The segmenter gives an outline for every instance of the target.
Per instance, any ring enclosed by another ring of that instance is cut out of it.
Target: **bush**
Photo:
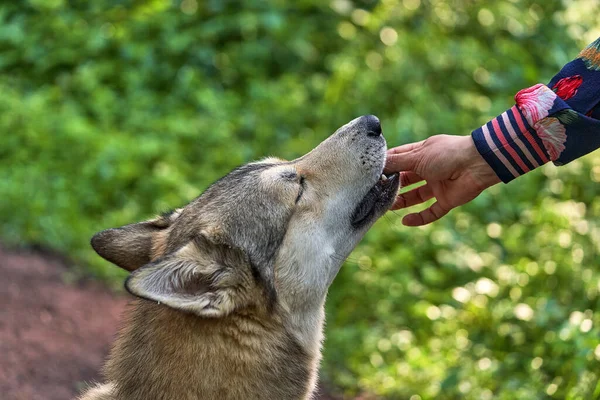
[[[368,112],[380,116],[390,146],[417,140],[439,132],[465,134],[512,105],[512,94],[524,87],[547,80],[589,40],[600,8],[595,3],[521,0],[486,2],[486,8],[467,0],[348,1],[248,2],[200,1],[31,0],[0,5],[0,129],[4,133],[0,153],[0,236],[5,243],[42,245],[69,254],[81,269],[112,282],[121,282],[124,273],[95,256],[87,243],[95,231],[137,221],[185,203],[234,166],[270,154],[291,158],[303,154],[348,120]],[[600,275],[596,264],[600,245],[599,154],[594,154],[559,169],[549,165],[507,186],[498,186],[434,225],[418,229],[404,228],[393,213],[380,221],[351,257],[330,290],[323,376],[345,394],[368,393],[389,398],[434,399],[587,399],[599,397]]]

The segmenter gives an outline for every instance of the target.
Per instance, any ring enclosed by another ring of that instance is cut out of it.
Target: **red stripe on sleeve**
[[[522,119],[521,114],[516,105],[511,108],[511,110],[517,123],[520,131],[534,149],[538,155],[544,163],[550,162],[548,158],[545,154],[540,148],[535,140],[530,133],[526,128]]]
[[[508,143],[496,118],[492,120],[492,124],[494,131],[496,135],[500,140],[503,146],[508,152],[515,161],[520,168],[524,171],[524,173],[531,171],[515,151]]]

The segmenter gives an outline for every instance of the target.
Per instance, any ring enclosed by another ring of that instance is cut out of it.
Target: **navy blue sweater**
[[[576,59],[564,66],[548,85],[538,84],[517,93],[515,97],[516,105],[488,123],[472,132],[472,137],[479,152],[493,169],[500,179],[506,183],[550,161],[557,165],[563,165],[600,147],[600,37],[582,51]]]

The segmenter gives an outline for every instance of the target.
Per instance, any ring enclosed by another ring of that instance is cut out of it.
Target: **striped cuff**
[[[471,133],[478,151],[502,181],[506,183],[548,162],[549,158],[542,142],[535,131],[529,124],[517,106],[514,106],[496,118]]]

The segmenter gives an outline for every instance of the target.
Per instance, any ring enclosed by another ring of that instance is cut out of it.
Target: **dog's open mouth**
[[[351,223],[354,228],[358,229],[372,221],[375,216],[379,217],[379,214],[386,211],[391,205],[397,193],[399,185],[399,173],[387,174],[389,175],[382,174],[379,179],[360,202],[355,209],[352,215]]]

